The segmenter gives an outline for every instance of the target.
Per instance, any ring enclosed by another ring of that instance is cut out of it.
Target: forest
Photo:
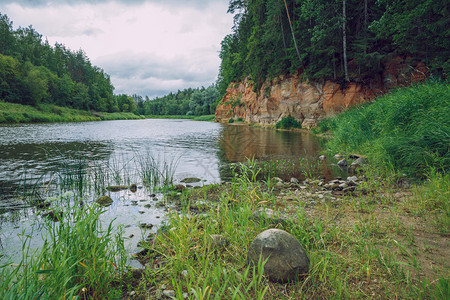
[[[270,79],[282,74],[301,73],[306,79],[315,80],[329,79],[344,85],[350,81],[366,84],[380,72],[384,61],[395,56],[411,57],[412,60],[423,61],[430,69],[431,73],[441,77],[447,77],[450,70],[450,33],[449,2],[439,0],[281,0],[230,0],[228,12],[234,14],[234,25],[232,33],[226,36],[221,43],[220,57],[222,61],[217,83],[220,93],[224,94],[229,83],[240,81],[249,76],[255,83],[255,87],[259,87],[266,79]]]
[[[190,88],[182,90],[179,90],[175,93],[170,93],[167,95],[150,99],[146,96],[145,101],[142,97],[135,95],[132,95],[136,103],[139,114],[144,115],[190,115],[197,116],[214,114],[216,108],[219,95],[218,91],[215,85],[211,85],[208,89],[203,87],[199,88]]]
[[[12,21],[6,15],[0,14],[0,99],[7,102],[36,106],[42,103],[49,103],[65,107],[106,112],[131,111],[136,108],[131,97],[115,96],[113,93],[114,89],[109,76],[101,69],[92,65],[83,50],[73,51],[58,43],[52,46],[31,26],[14,30]]]

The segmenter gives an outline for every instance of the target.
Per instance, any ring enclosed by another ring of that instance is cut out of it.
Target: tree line
[[[206,88],[203,87],[199,88],[188,88],[183,90],[179,90],[175,93],[170,93],[167,95],[161,97],[157,97],[151,100],[148,97],[144,98],[137,95],[132,95],[137,105],[137,111],[143,115],[194,115],[196,116],[214,114],[219,98],[219,93],[217,88],[214,84]]]
[[[220,93],[224,94],[229,83],[239,81],[249,76],[257,88],[267,79],[283,74],[302,73],[307,79],[316,80],[330,79],[343,85],[349,81],[366,83],[382,70],[382,61],[388,57],[397,55],[407,57],[411,56],[413,60],[424,61],[433,73],[444,78],[450,71],[450,22],[449,14],[450,2],[438,0],[293,0],[230,0],[228,12],[234,14],[233,32],[225,37],[221,44],[221,63],[219,77],[217,82]]]

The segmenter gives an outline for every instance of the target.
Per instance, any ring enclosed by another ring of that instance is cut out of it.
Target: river
[[[129,252],[138,251],[137,244],[143,232],[138,226],[141,222],[157,225],[151,231],[156,231],[168,209],[154,204],[163,195],[156,193],[156,197],[148,196],[156,192],[146,188],[142,181],[143,166],[149,161],[172,174],[175,185],[188,176],[201,179],[196,185],[219,183],[230,178],[228,163],[243,162],[252,157],[259,160],[298,160],[300,156],[309,159],[317,159],[320,148],[318,140],[309,133],[278,131],[241,125],[228,125],[187,120],[147,119],[142,120],[71,123],[5,125],[0,127],[0,252],[3,258],[17,258],[17,252],[22,246],[22,235],[29,235],[34,237],[28,247],[33,248],[39,247],[42,211],[29,203],[27,197],[32,194],[41,198],[57,197],[61,194],[77,195],[87,202],[93,201],[103,193],[108,194],[115,201],[101,217],[107,222],[116,219],[114,224],[124,224]],[[135,193],[130,191],[112,192],[100,191],[85,181],[100,181],[103,185],[136,183],[139,188]],[[65,189],[51,187],[57,182],[64,182]],[[83,171],[72,173],[81,165]]]

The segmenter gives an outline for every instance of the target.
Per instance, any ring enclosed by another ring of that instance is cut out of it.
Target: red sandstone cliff
[[[284,117],[291,116],[299,120],[304,128],[310,128],[316,126],[321,119],[338,113],[354,105],[369,101],[395,87],[408,85],[425,79],[427,75],[427,69],[423,63],[417,63],[413,66],[409,63],[410,58],[396,58],[384,65],[384,72],[368,84],[350,83],[342,91],[340,85],[331,81],[318,82],[304,81],[297,75],[283,76],[278,77],[269,82],[264,83],[259,91],[254,92],[252,83],[247,80],[243,82],[230,84],[224,97],[217,107],[215,114],[216,122],[226,122],[231,118],[242,118],[248,123],[254,123],[264,125],[274,125]]]

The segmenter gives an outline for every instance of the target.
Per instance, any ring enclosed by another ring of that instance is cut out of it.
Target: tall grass
[[[412,176],[423,177],[430,167],[447,172],[450,167],[450,88],[447,82],[431,81],[406,88],[399,89],[378,99],[374,102],[350,110],[330,120],[326,120],[319,126],[322,130],[331,129],[333,137],[327,145],[330,150],[336,152],[358,152],[368,154],[373,162],[380,165],[391,166],[395,169]]]
[[[23,259],[18,266],[6,265],[0,267],[0,299],[59,299],[90,298],[94,299],[115,298],[120,295],[120,291],[115,289],[113,284],[124,272],[126,259],[121,230],[113,230],[112,222],[105,230],[101,226],[98,220],[103,211],[94,204],[82,207],[76,205],[66,209],[57,223],[47,219],[41,230],[44,242],[42,248],[30,253],[27,244],[29,237],[24,236]]]

